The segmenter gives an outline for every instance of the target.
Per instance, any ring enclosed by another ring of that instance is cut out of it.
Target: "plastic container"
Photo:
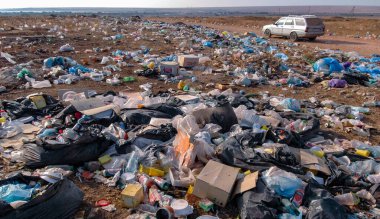
[[[90,74],[90,78],[95,81],[99,81],[98,82],[103,80],[104,78],[103,74],[101,73],[96,73],[94,72]]]
[[[134,150],[131,154],[125,167],[125,172],[129,172],[134,173],[138,170],[138,165],[139,159],[137,154]]]
[[[153,167],[145,167],[142,165],[140,165],[140,172],[142,172],[150,176],[154,176],[163,177],[165,175],[164,171],[157,169]]]

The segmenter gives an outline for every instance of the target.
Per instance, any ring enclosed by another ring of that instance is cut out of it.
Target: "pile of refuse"
[[[229,85],[251,87],[260,84],[268,84],[278,86],[295,86],[306,87],[313,83],[323,82],[326,87],[342,88],[348,85],[378,86],[380,71],[380,55],[376,54],[370,57],[364,57],[355,52],[345,52],[337,50],[329,50],[315,49],[309,56],[305,56],[305,50],[296,43],[274,41],[263,38],[253,33],[238,34],[212,29],[197,25],[187,25],[180,23],[173,24],[151,21],[132,20],[125,18],[126,25],[139,29],[130,33],[120,28],[112,30],[121,33],[111,36],[107,35],[101,39],[107,41],[120,41],[128,39],[132,39],[137,43],[145,40],[162,42],[175,48],[168,53],[171,55],[163,55],[158,51],[143,45],[139,49],[130,51],[118,49],[112,51],[110,47],[87,49],[83,52],[90,55],[82,60],[75,60],[65,56],[56,56],[45,59],[41,69],[45,72],[44,80],[40,81],[35,78],[28,67],[18,70],[17,78],[28,83],[25,87],[44,88],[62,84],[71,84],[81,80],[104,81],[111,85],[120,85],[125,82],[129,83],[137,79],[132,76],[124,77],[119,74],[126,67],[137,67],[136,76],[153,77],[169,83],[177,83],[181,80],[197,80],[195,73],[208,74],[225,74],[232,77]],[[76,51],[74,47],[69,44],[64,44],[59,49],[59,53],[66,55]],[[104,18],[104,24],[120,23],[124,19],[120,17],[117,21],[111,18]],[[2,52],[1,56],[13,64],[17,64],[14,60],[14,56]],[[103,65],[101,69],[91,67],[92,63]],[[103,51],[109,51],[109,55],[99,55]],[[57,38],[61,32],[57,31]],[[2,85],[7,86],[6,82]]]
[[[335,218],[374,218],[379,215],[380,147],[363,141],[328,138],[320,128],[322,124],[331,130],[340,129],[358,136],[368,136],[373,128],[361,121],[370,110],[366,107],[343,105],[329,100],[319,101],[315,98],[300,100],[266,94],[258,95],[216,89],[206,93],[179,92],[167,91],[154,96],[150,91],[151,86],[145,85],[142,92],[109,92],[101,94],[89,90],[81,92],[63,91],[58,100],[48,95],[39,93],[16,99],[0,101],[0,139],[3,175],[0,182],[1,218],[71,218],[80,209],[84,195],[77,185],[91,181],[120,189],[120,198],[124,208],[134,209],[127,218],[237,218]],[[92,206],[108,211],[120,211],[112,200],[101,199]]]

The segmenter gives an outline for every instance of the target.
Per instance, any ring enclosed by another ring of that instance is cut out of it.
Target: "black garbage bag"
[[[57,150],[62,148],[69,147],[80,145],[89,144],[95,141],[96,141],[97,137],[95,137],[89,134],[83,134],[85,135],[81,135],[77,140],[70,142],[71,141],[67,139],[68,143],[61,143],[54,140],[53,141],[49,139],[41,139],[41,143],[39,144],[37,143],[40,143],[36,141],[37,144],[41,146],[46,150]]]
[[[83,201],[84,194],[73,182],[65,178],[51,185],[49,185],[44,193],[30,200],[30,201],[14,210],[9,204],[4,202],[0,203],[0,218],[5,219],[28,219],[65,218],[72,218],[79,209]],[[16,181],[26,183],[39,180],[39,177],[23,176],[25,175],[17,174],[19,175],[0,181],[0,185],[8,184],[9,182]]]
[[[289,131],[282,128],[276,128],[269,130],[267,135],[267,139],[269,139],[276,143],[286,144],[292,147],[299,148],[305,148],[305,144],[301,136],[298,134],[294,132]]]
[[[304,175],[305,173],[303,169],[301,168],[300,163],[300,153],[298,148],[288,147],[279,147],[275,149],[275,151],[274,156],[266,153],[259,153],[257,154],[261,157],[261,161],[264,162],[270,163],[273,165],[271,166],[276,166],[286,171],[291,172],[295,174],[299,174]]]
[[[241,106],[239,105],[244,105],[248,108],[246,109],[253,109],[255,105],[254,104],[254,103],[250,101],[247,97],[243,96],[239,96],[241,95],[237,96],[234,96],[232,100],[230,102],[231,106],[235,108]]]
[[[175,117],[167,113],[161,112],[156,110],[144,109],[133,109],[131,110],[123,110],[121,113],[121,117],[124,122],[128,125],[140,125],[149,124],[151,118],[165,118],[169,119]]]
[[[178,108],[174,106],[172,106],[166,103],[161,103],[159,104],[155,104],[148,106],[144,107],[144,109],[154,110],[167,114],[169,114],[171,117],[172,118],[178,115],[183,115],[183,111]]]
[[[237,206],[240,211],[240,219],[261,219],[263,218],[268,219],[277,218],[278,211],[276,209],[281,209],[281,201],[280,197],[273,193],[266,187],[264,182],[260,178],[257,183],[255,188],[246,192],[242,195],[237,197]]]
[[[105,152],[112,143],[113,142],[100,138],[99,138],[94,141],[87,144],[83,144],[73,145],[59,149],[55,150],[45,150],[41,147],[34,145],[26,145],[24,148],[24,157],[26,160],[26,166],[33,168],[38,168],[43,167],[49,165],[80,165],[85,162],[97,160],[102,153]]]
[[[318,184],[315,180],[311,179],[306,187],[304,191],[304,197],[303,195],[302,205],[306,207],[309,207],[310,203],[314,200],[316,200],[326,198],[332,198],[334,197],[330,192],[325,189],[323,185]]]
[[[228,138],[216,148],[216,154],[218,157],[224,164],[251,170],[261,170],[266,169],[274,165],[270,163],[266,162],[262,162],[261,157],[255,153],[253,146],[256,144],[249,145],[247,141],[245,143],[246,136],[249,135],[246,131],[242,133],[232,137]]]
[[[42,94],[42,96],[46,102],[46,106],[43,108],[39,109],[35,108],[35,106],[32,101],[28,98],[24,97],[17,99],[14,101],[4,100],[0,101],[0,108],[6,110],[9,115],[12,119],[16,119],[25,116],[38,116],[51,115],[55,115],[60,112],[63,108],[63,107],[60,102],[51,96],[50,95]]]
[[[163,142],[167,141],[173,138],[177,133],[176,129],[171,125],[173,124],[164,124],[156,128],[152,129],[145,130],[141,131],[136,134],[139,137],[143,137],[143,138],[159,140]]]
[[[348,218],[348,214],[346,212],[345,208],[338,203],[332,198],[324,198],[322,199],[315,200],[310,203],[310,204],[307,215],[306,214],[306,219],[346,219]]]
[[[207,124],[211,123],[220,125],[222,128],[222,132],[224,133],[229,131],[232,126],[238,123],[238,121],[235,113],[231,105],[227,102],[219,102],[219,106],[210,108],[202,109],[193,112],[194,117],[195,116],[197,123],[201,125],[201,127],[203,127]]]
[[[370,81],[369,80],[369,76],[367,74],[355,73],[350,72],[346,72],[342,75],[344,76],[340,79],[346,80],[348,84],[353,85],[351,84],[358,85],[358,84],[366,86],[366,82]]]
[[[308,126],[311,126],[311,128],[309,129],[298,133],[298,135],[300,135],[304,141],[311,138],[315,137],[315,133],[318,131],[319,131],[320,126],[320,122],[318,118],[317,118],[311,114],[305,113],[304,113],[284,112],[280,113],[279,113],[283,119],[284,118],[294,120],[300,119],[302,120],[306,120]]]

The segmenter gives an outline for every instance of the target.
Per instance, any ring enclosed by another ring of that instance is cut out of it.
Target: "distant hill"
[[[260,6],[256,7],[231,7],[227,8],[219,7],[189,8],[34,8],[12,9],[0,9],[0,14],[13,15],[17,15],[21,13],[26,14],[65,14],[69,13],[80,14],[114,14],[126,16],[134,15],[149,16],[220,16],[257,15],[272,15],[307,14],[341,16],[380,16],[380,6],[303,6]]]

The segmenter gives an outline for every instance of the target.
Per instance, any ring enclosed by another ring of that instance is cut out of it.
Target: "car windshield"
[[[306,23],[310,26],[318,26],[323,25],[323,23],[321,19],[317,18],[306,18]]]
[[[283,18],[279,19],[276,23],[278,25],[284,25],[284,23],[286,19],[287,18]]]

